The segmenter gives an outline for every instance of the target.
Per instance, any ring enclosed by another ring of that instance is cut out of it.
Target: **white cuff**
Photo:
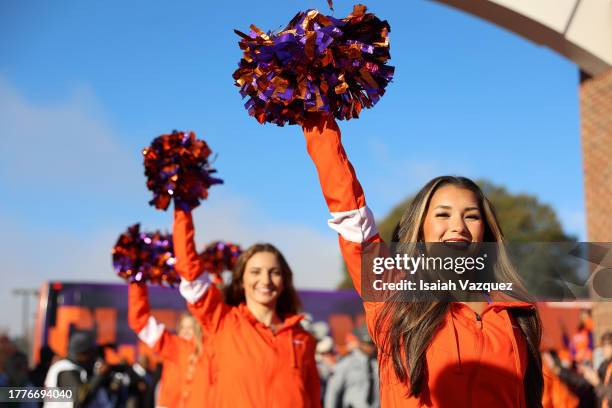
[[[179,286],[179,291],[186,301],[192,304],[196,303],[207,291],[211,282],[210,278],[208,273],[204,272],[199,277],[192,281],[181,279],[181,282]]]
[[[150,316],[145,327],[138,332],[138,338],[150,347],[153,348],[159,340],[163,334],[165,328],[164,324],[158,323],[154,317]]]
[[[328,220],[328,224],[332,229],[336,231],[346,240],[357,243],[361,243],[366,241],[374,236],[378,233],[376,227],[373,214],[367,206],[354,210],[342,212],[331,212],[332,219]]]

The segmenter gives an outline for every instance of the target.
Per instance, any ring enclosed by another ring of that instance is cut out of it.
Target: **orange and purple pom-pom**
[[[388,35],[390,28],[388,23],[367,12],[365,6],[357,5],[349,16],[343,19],[337,19],[314,10],[298,13],[282,31],[265,33],[253,25],[248,35],[236,30],[241,39],[239,43],[243,56],[233,76],[243,98],[248,98],[245,106],[249,113],[261,123],[269,122],[282,126],[286,124],[302,124],[309,112],[325,112],[339,119],[346,120],[358,117],[361,110],[375,105],[385,93],[385,88],[392,79],[395,68],[386,64],[390,57]]]
[[[140,232],[140,224],[133,224],[127,231],[120,235],[112,251],[113,266],[117,275],[129,282],[147,282],[164,286],[173,286],[180,283],[180,278],[174,268],[175,260],[173,249],[172,236],[158,231],[150,233]]]
[[[200,257],[204,270],[214,275],[221,275],[222,272],[227,271],[232,271],[242,251],[241,246],[234,243],[220,241],[216,241],[207,245],[200,254]]]
[[[208,195],[208,190],[212,185],[224,183],[221,179],[212,176],[216,171],[211,166],[208,159],[212,151],[203,140],[196,139],[195,132],[184,132],[174,131],[170,134],[165,134],[155,138],[149,147],[143,150],[145,171],[147,178],[147,188],[153,192],[153,199],[148,203],[159,209],[166,210],[173,199],[177,208],[189,211],[198,206],[201,200],[206,199]]]

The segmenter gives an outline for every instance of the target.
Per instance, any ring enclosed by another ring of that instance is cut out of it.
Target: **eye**
[[[447,212],[438,212],[440,213],[436,213],[435,216],[437,218],[447,218],[451,215]]]
[[[258,269],[252,269],[248,272],[252,275],[258,275],[260,272],[260,270]]]
[[[282,274],[280,270],[274,269],[276,270],[272,270],[271,273],[274,276],[282,276]]]
[[[481,218],[480,214],[469,214],[471,215],[467,215],[466,218],[469,219],[476,220],[480,220]]]

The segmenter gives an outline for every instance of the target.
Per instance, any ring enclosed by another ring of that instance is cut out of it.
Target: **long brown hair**
[[[377,339],[380,346],[380,351],[391,358],[394,371],[400,381],[409,383],[409,396],[419,397],[426,386],[426,352],[430,342],[443,322],[450,308],[450,303],[432,299],[424,299],[419,301],[407,302],[386,301],[376,323],[375,333],[385,333]],[[423,225],[432,196],[441,187],[451,185],[469,190],[476,195],[483,218],[485,228],[483,241],[503,244],[504,238],[493,207],[476,183],[466,177],[441,176],[431,180],[419,191],[406,210],[394,232],[393,241],[403,243],[424,242]],[[517,309],[509,310],[519,325],[526,340],[528,351],[528,366],[523,380],[526,404],[530,407],[541,407],[543,385],[542,366],[540,354],[541,322],[536,309]],[[522,301],[531,301],[508,257],[503,245],[498,245],[494,270],[497,281],[514,282]]]
[[[293,284],[293,273],[282,253],[273,245],[269,243],[256,243],[240,254],[233,271],[231,283],[224,288],[224,296],[226,304],[236,306],[246,301],[243,283],[243,278],[247,262],[255,254],[261,252],[268,252],[275,255],[280,266],[281,273],[283,284],[283,289],[276,303],[276,313],[281,317],[298,313],[301,308],[301,304],[296,290]]]

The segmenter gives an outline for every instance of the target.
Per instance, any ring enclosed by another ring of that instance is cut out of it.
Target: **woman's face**
[[[247,302],[255,302],[273,309],[276,307],[276,303],[284,287],[282,274],[280,265],[276,255],[270,252],[258,252],[249,259],[246,264],[242,282],[244,289]]]
[[[482,242],[484,234],[485,226],[476,195],[470,190],[452,185],[447,185],[436,190],[431,199],[423,225],[423,234],[425,242]]]
[[[178,336],[186,340],[190,340],[194,337],[195,333],[195,325],[196,323],[193,318],[186,317],[181,320],[179,326],[178,332]]]

